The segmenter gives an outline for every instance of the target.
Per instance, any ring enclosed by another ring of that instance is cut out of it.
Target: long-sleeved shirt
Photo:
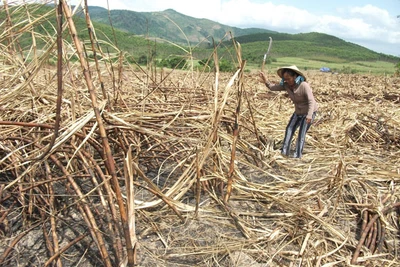
[[[295,113],[298,115],[306,115],[307,118],[311,119],[314,112],[318,110],[318,105],[314,98],[310,85],[306,82],[301,82],[300,85],[295,85],[292,91],[286,83],[282,86],[283,85],[276,85],[270,86],[270,91],[286,91],[293,102],[295,107]]]

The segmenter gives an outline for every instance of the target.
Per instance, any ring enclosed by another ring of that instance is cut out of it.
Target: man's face
[[[283,76],[284,80],[289,86],[293,86],[295,83],[295,77],[290,75],[289,73],[285,72]]]

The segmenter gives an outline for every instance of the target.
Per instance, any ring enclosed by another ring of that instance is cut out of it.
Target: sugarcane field
[[[284,157],[280,151],[287,123],[293,111],[293,103],[283,92],[271,92],[259,79],[259,70],[248,69],[239,44],[235,45],[233,61],[237,69],[230,72],[218,71],[218,56],[221,48],[217,46],[209,56],[215,67],[211,70],[193,65],[194,59],[188,55],[185,69],[161,68],[150,63],[145,66],[131,63],[127,54],[116,47],[110,52],[105,49],[107,40],[98,40],[91,27],[90,16],[86,14],[87,28],[77,28],[72,19],[72,11],[65,1],[53,10],[58,22],[53,33],[34,31],[31,26],[38,22],[26,11],[24,18],[13,18],[4,1],[3,10],[8,18],[0,23],[3,29],[0,40],[0,266],[253,266],[399,266],[400,164],[400,77],[395,75],[327,73],[316,70],[303,70],[320,107],[306,137],[302,158]],[[264,65],[264,71],[272,82],[280,83],[276,68]],[[21,46],[19,41],[28,36],[33,40],[29,46]],[[83,31],[89,35],[83,42],[76,33]],[[44,45],[39,51],[35,44],[39,41]]]

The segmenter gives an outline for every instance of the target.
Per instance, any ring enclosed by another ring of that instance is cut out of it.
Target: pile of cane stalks
[[[282,157],[279,151],[286,124],[293,110],[292,102],[283,94],[269,92],[258,78],[258,73],[246,71],[246,61],[241,58],[241,47],[237,42],[232,57],[238,71],[222,74],[214,65],[209,68],[193,68],[193,59],[187,55],[187,70],[160,69],[150,64],[145,67],[127,62],[128,55],[111,44],[97,39],[90,20],[90,14],[86,13],[87,29],[76,29],[73,19],[74,11],[62,0],[51,14],[33,15],[27,5],[10,7],[6,0],[1,10],[6,19],[1,23],[0,56],[0,266],[345,266],[398,266],[400,153],[400,79],[389,75],[382,76],[305,72],[319,106],[319,112],[307,135],[304,156],[300,159]],[[35,31],[42,22],[56,16],[58,22],[53,32]],[[221,47],[217,45],[210,58],[217,64]],[[267,69],[270,81],[279,81],[275,69]],[[32,38],[31,46],[22,46],[22,38]],[[87,39],[78,38],[78,32],[87,31]],[[39,51],[35,44],[40,40],[43,45]]]

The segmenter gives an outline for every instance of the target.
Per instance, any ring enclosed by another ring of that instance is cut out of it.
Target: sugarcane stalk
[[[376,246],[376,242],[378,234],[377,232],[378,230],[377,224],[380,220],[379,218],[374,222],[372,230],[373,233],[369,247],[369,248],[372,254],[375,250]]]
[[[43,266],[44,267],[46,267],[50,265],[55,259],[60,257],[60,255],[66,251],[72,246],[76,244],[88,235],[86,234],[84,234],[79,236],[70,242],[60,250],[47,260]]]
[[[235,119],[233,133],[233,138],[231,152],[231,156],[228,174],[228,177],[226,193],[224,197],[224,201],[226,204],[229,200],[230,196],[232,192],[232,186],[234,178],[235,164],[236,151],[236,147],[239,136],[239,127],[240,113],[241,103],[243,88],[243,72],[246,62],[247,61],[243,61],[241,67],[241,71],[239,81],[238,92],[237,97],[238,95],[238,102],[235,113]]]
[[[135,209],[135,205],[134,201],[135,199],[134,180],[137,176],[137,172],[132,166],[133,161],[132,156],[132,146],[129,146],[124,162],[124,172],[125,180],[127,191],[126,195],[127,199],[127,204],[129,224],[130,237],[132,244],[134,252],[134,261],[136,265],[137,240],[136,233],[136,224],[135,220],[136,216]]]
[[[93,26],[91,22],[91,21],[88,8],[87,0],[85,0],[85,10],[84,10],[87,27],[92,49],[94,61],[95,61],[96,68],[97,74],[98,72],[98,77],[103,96],[103,99],[107,99],[107,100],[109,104],[109,98],[104,86],[104,82],[101,74],[99,62],[97,56],[97,51],[95,43],[98,44],[95,34]]]
[[[377,219],[379,219],[380,214],[378,213],[377,213],[370,219],[367,225],[362,233],[361,237],[351,260],[351,264],[355,264],[356,262],[362,247],[373,225]],[[397,202],[387,207],[382,210],[382,214],[384,214],[392,209],[400,206],[400,202]]]
[[[131,241],[126,208],[123,201],[118,179],[116,172],[114,159],[112,155],[105,128],[102,119],[97,101],[96,91],[90,74],[88,65],[83,55],[82,45],[78,37],[78,34],[69,8],[65,0],[60,0],[64,8],[64,12],[68,22],[69,27],[80,61],[83,72],[90,96],[92,107],[94,111],[100,134],[102,140],[103,148],[105,152],[105,159],[106,166],[112,178],[111,181],[112,182],[120,212],[121,222],[123,226],[124,234],[126,242],[126,247],[128,258],[128,265],[133,266],[135,261],[134,256],[134,252]]]
[[[267,51],[264,55],[262,63],[261,72],[264,72],[265,64],[268,54],[269,55],[272,45],[272,37],[269,37],[269,43]]]
[[[15,250],[15,247],[22,238],[26,236],[29,232],[42,224],[42,221],[39,221],[39,222],[33,225],[28,229],[27,229],[14,238],[4,251],[2,255],[0,255],[0,266],[8,266],[6,265],[2,265],[7,262],[6,261],[10,253],[14,250]]]
[[[77,206],[80,212],[84,219],[87,223],[92,236],[93,240],[95,240],[100,251],[103,262],[105,266],[110,267],[112,266],[109,255],[106,248],[104,240],[102,234],[99,230],[97,223],[93,215],[93,213],[84,196],[84,195],[72,176],[54,154],[51,154],[49,157],[61,170],[67,178],[73,189],[75,194],[79,197],[80,202],[77,202]]]
[[[195,189],[196,196],[196,200],[195,213],[194,217],[197,218],[199,209],[201,192],[201,180],[200,182],[201,173],[198,162],[199,158],[199,154],[197,148],[196,150],[196,164],[195,162],[196,168],[196,191]]]
[[[97,163],[95,159],[93,158],[91,154],[86,151],[82,150],[80,153],[82,160],[87,160],[94,169],[97,174],[102,180],[102,184],[106,193],[104,197],[99,187],[98,190],[100,198],[105,197],[107,201],[104,200],[104,208],[105,210],[109,207],[111,218],[111,220],[109,219],[108,227],[112,236],[114,237],[112,241],[115,252],[116,258],[118,261],[122,261],[122,247],[120,235],[121,235],[121,231],[117,217],[118,217],[114,201],[112,197],[113,194],[109,184],[107,181],[108,180],[105,176],[101,167]],[[106,211],[106,218],[109,218],[109,213]],[[97,188],[98,183],[94,184]]]
[[[63,7],[60,0],[60,2],[57,6],[57,92],[56,109],[56,113],[53,134],[49,144],[46,149],[39,157],[34,159],[39,161],[46,157],[52,149],[57,138],[59,134],[59,130],[61,121],[61,109],[63,89],[63,73],[62,75],[63,67],[63,62],[62,58],[63,50],[62,48],[63,44],[62,31],[63,31],[62,27],[63,23]]]
[[[376,253],[374,252],[377,251],[379,252],[381,241],[383,236],[382,233],[382,228],[383,228],[381,224],[381,220],[379,220],[381,219],[377,220],[377,230],[376,245],[374,249],[373,251],[372,249],[372,253]]]
[[[51,169],[47,161],[45,163],[44,161],[46,174],[48,180],[51,181],[48,186],[49,190],[50,201],[50,221],[52,233],[52,238],[54,247],[52,255],[57,254],[58,254],[60,249],[59,247],[59,243],[57,233],[56,211],[55,202],[55,197],[52,178],[51,171]],[[62,267],[62,264],[61,259],[58,258],[56,262],[57,267]]]

